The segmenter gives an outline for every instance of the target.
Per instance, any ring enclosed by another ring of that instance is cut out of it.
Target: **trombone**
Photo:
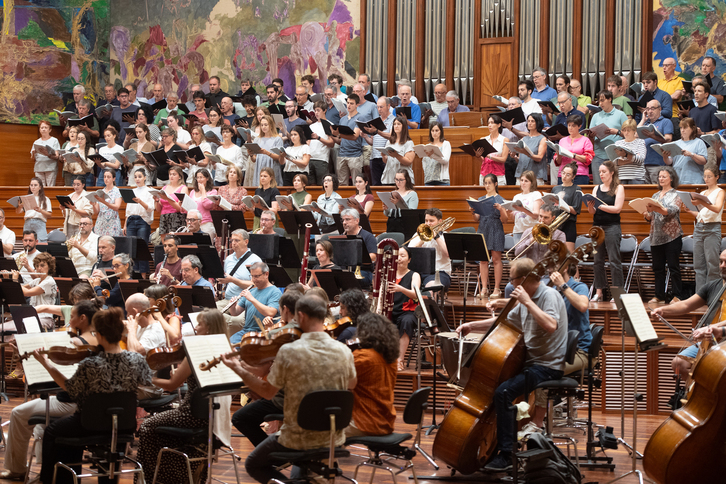
[[[416,230],[416,235],[424,242],[428,242],[434,239],[438,234],[448,230],[453,226],[456,220],[452,217],[450,217],[432,226],[430,226],[424,223],[419,225]],[[401,245],[407,245],[415,236],[413,236]]]
[[[551,243],[554,232],[568,219],[570,214],[566,212],[562,212],[549,226],[542,223],[538,223],[532,228],[531,235],[533,240],[520,254],[512,259],[510,253],[516,250],[517,247],[528,239],[521,239],[510,249],[505,254],[508,260],[515,260],[525,253],[536,243],[543,245],[548,245]]]

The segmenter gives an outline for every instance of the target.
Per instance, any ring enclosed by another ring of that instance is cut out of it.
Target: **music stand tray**
[[[339,288],[331,269],[319,269],[310,271],[317,286],[322,288],[326,293],[330,301],[334,301],[334,298],[340,294]]]
[[[225,210],[217,211],[216,210],[210,212],[215,229],[217,234],[223,234],[224,232],[222,228],[222,220],[225,219],[229,221],[230,233],[235,230],[240,229],[248,230],[246,224],[244,215],[245,213],[241,211],[233,211]]]
[[[79,277],[75,266],[71,259],[67,257],[56,257],[56,273],[61,277],[71,278],[78,279]]]
[[[336,281],[341,291],[341,292],[348,289],[362,289],[361,285],[360,280],[356,278],[354,272],[344,270],[336,269],[332,271]]]
[[[16,270],[18,270],[17,265],[16,259],[9,257],[0,258],[0,271],[5,271],[10,272]]]
[[[200,260],[202,264],[202,275],[205,279],[214,278],[224,278],[224,270],[218,254],[215,248],[211,246],[178,246],[178,255],[182,258],[188,255],[196,255]]]
[[[188,245],[195,244],[198,246],[211,246],[212,244],[211,236],[206,233],[196,233],[192,234],[188,233],[173,234],[181,241],[180,245]]]
[[[332,236],[328,239],[331,243],[333,247],[333,260],[335,264],[341,267],[354,267],[366,264],[372,264],[369,253],[364,248],[365,245],[363,239],[357,236],[344,236]]]
[[[191,286],[192,290],[192,305],[207,308],[216,308],[216,303],[214,291],[210,288],[206,286]]]
[[[8,309],[11,314],[16,327],[16,332],[19,334],[24,334],[28,333],[27,329],[25,325],[25,320],[28,318],[36,318],[38,326],[42,330],[42,326],[38,314],[34,307],[26,304],[7,304]]]
[[[321,232],[311,211],[279,211],[277,214],[284,227],[286,232],[291,235],[296,235],[303,238],[306,231],[305,225],[309,223],[312,224],[311,234],[317,235],[322,233]]]
[[[133,279],[129,280],[122,280],[118,281],[121,294],[124,301],[126,301],[127,298],[136,293],[143,293],[146,288],[150,287],[154,283],[150,280],[146,279]]]

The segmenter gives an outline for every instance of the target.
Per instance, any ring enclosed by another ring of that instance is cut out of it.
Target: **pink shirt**
[[[210,212],[210,210],[214,207],[214,203],[206,197],[200,198],[193,189],[189,194],[192,198],[197,204],[197,207],[202,217],[202,224],[212,222],[212,218]],[[214,189],[205,193],[207,196],[212,195],[217,195],[217,191],[218,190]]]
[[[173,206],[166,200],[160,198],[159,202],[161,206],[161,214],[177,213]],[[185,185],[181,185],[172,193],[180,193],[183,189]],[[178,197],[170,197],[171,198],[177,198],[178,203]],[[168,197],[169,195],[168,191],[167,193]]]
[[[589,175],[589,166],[591,163],[594,156],[594,151],[593,144],[587,136],[580,136],[577,140],[573,141],[570,136],[562,138],[559,142],[559,145],[564,148],[577,155],[583,155],[587,158],[585,162],[580,161],[576,161],[578,166],[577,175]],[[561,176],[562,167],[575,161],[571,158],[563,156],[558,156],[559,167],[558,176]]]

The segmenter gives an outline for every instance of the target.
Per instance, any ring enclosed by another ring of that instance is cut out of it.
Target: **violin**
[[[42,354],[47,355],[52,362],[59,365],[70,365],[79,363],[85,358],[99,354],[102,350],[100,346],[86,345],[81,345],[73,348],[62,346],[53,346],[48,349],[40,350],[39,353]],[[32,353],[27,352],[20,356],[21,361],[25,360],[34,355]]]
[[[157,300],[156,305],[150,307],[138,313],[137,317],[142,316],[149,316],[154,313],[158,312],[162,312],[166,309],[166,305],[164,299]]]
[[[303,333],[297,328],[291,327],[280,329],[274,334],[270,335],[271,329],[264,332],[250,332],[243,335],[242,340],[232,347],[241,359],[250,365],[257,366],[273,360],[282,345],[298,340]],[[222,361],[221,356],[212,359],[204,363],[200,364],[199,368],[203,371],[208,371],[215,367]]]
[[[336,338],[345,329],[353,325],[352,319],[346,316],[327,324],[324,324],[324,331],[328,333],[332,337]]]
[[[186,355],[182,345],[178,344],[171,347],[157,348],[151,350],[147,352],[146,359],[148,365],[152,370],[157,371],[172,365],[179,364],[183,361]]]
[[[520,373],[525,362],[526,352],[523,332],[507,321],[507,316],[517,302],[516,298],[511,298],[467,362],[471,372],[463,392],[457,397],[443,421],[436,435],[433,445],[433,455],[464,475],[472,474],[480,469],[497,448],[496,419],[493,398],[495,391],[500,384]],[[554,241],[549,244],[549,252],[523,280],[536,276],[540,278],[547,274],[550,267],[558,267],[566,258],[568,253],[564,242]]]

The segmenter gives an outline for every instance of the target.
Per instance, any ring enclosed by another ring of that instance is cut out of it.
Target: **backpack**
[[[582,479],[581,475],[577,468],[559,449],[551,440],[541,434],[536,433],[530,435],[527,444],[528,451],[537,449],[550,450],[554,453],[548,458],[531,458],[526,461],[524,465],[524,481],[528,484],[580,484]]]

